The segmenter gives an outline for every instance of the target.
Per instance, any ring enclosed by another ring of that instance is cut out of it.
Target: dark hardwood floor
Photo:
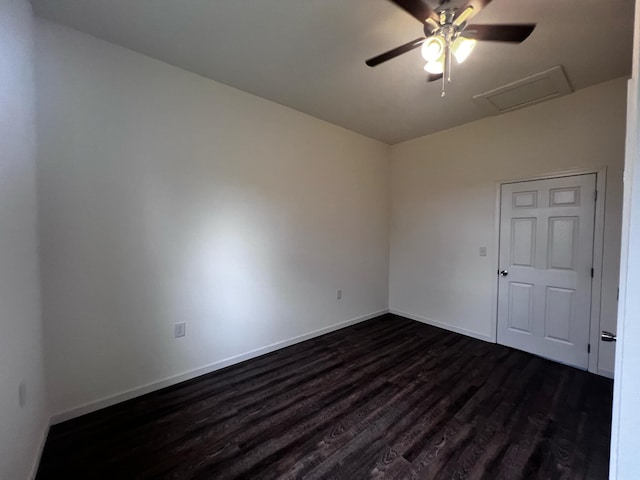
[[[491,344],[391,315],[386,315],[54,426],[49,433],[37,479],[270,479],[274,478],[335,479],[603,479],[607,479],[612,389],[612,381],[502,346]]]

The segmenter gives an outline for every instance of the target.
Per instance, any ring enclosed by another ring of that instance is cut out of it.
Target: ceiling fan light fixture
[[[426,81],[442,80],[441,97],[445,96],[446,83],[451,83],[453,56],[459,64],[464,62],[472,52],[477,41],[491,41],[518,44],[526,40],[536,27],[536,23],[518,24],[466,24],[481,10],[493,0],[437,0],[438,6],[433,8],[426,3],[435,3],[436,0],[389,0],[407,12],[423,25],[424,36],[369,59],[365,62],[370,68],[420,47],[422,56],[426,62],[424,70],[430,74]],[[467,1],[467,6],[462,10],[457,6],[450,6],[449,3],[458,4]]]
[[[438,60],[444,54],[445,46],[445,40],[440,36],[436,35],[431,37],[430,37],[423,42],[421,49],[421,53],[424,59],[428,62],[434,62]]]
[[[459,64],[463,63],[466,60],[473,50],[477,42],[475,39],[471,39],[460,36],[454,40],[451,48],[452,52],[456,59]]]

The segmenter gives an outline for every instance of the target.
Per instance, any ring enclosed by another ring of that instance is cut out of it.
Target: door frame
[[[606,188],[606,165],[601,167],[572,169],[513,179],[503,179],[495,182],[495,207],[494,234],[491,264],[495,266],[492,283],[492,316],[494,327],[491,336],[491,341],[497,344],[498,314],[498,280],[500,241],[501,187],[506,184],[588,174],[595,174],[597,195],[595,207],[593,252],[592,262],[594,271],[591,292],[591,307],[589,341],[590,345],[590,351],[588,365],[588,372],[611,377],[611,372],[598,370],[601,305],[603,253]]]

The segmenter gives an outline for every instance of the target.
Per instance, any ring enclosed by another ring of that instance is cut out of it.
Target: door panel
[[[510,291],[509,304],[509,329],[531,334],[533,315],[533,289],[534,285],[525,283],[511,282],[509,286]]]
[[[571,338],[571,324],[573,299],[575,290],[555,287],[546,287],[546,294],[545,331],[545,337],[551,339],[572,343]]]
[[[593,247],[596,175],[590,174],[535,181],[504,184],[501,189],[500,244],[500,269],[508,272],[507,276],[500,276],[498,295],[498,342],[565,363],[583,368],[587,368],[591,296],[591,275]]]
[[[512,218],[511,256],[511,264],[520,266],[533,267],[535,256],[536,224],[536,217],[531,218]]]
[[[575,259],[578,239],[577,235],[579,223],[579,217],[549,217],[547,260],[548,269],[575,270]]]

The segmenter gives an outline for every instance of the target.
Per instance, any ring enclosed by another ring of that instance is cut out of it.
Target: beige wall
[[[521,179],[575,169],[607,167],[602,300],[601,308],[602,328],[615,331],[620,244],[622,180],[624,152],[626,97],[626,79],[622,78],[579,91],[569,96],[503,115],[485,119],[393,146],[391,153],[391,205],[390,309],[477,337],[490,339],[495,333],[494,293],[492,287],[497,266],[497,254],[495,233],[496,185],[499,181]],[[615,345],[601,342],[598,368],[605,373],[613,371]],[[488,257],[479,257],[479,246],[488,246]]]
[[[386,310],[388,297],[388,146],[284,107],[52,23],[38,21],[36,38],[39,127],[39,182],[44,306],[50,397],[59,419],[259,354],[305,335],[325,332],[342,322],[356,321]],[[187,321],[187,337],[173,339],[173,324]],[[336,289],[343,289],[343,300],[336,300]]]
[[[578,169],[607,167],[606,209],[602,301],[602,328],[615,331],[626,91],[625,78],[605,83],[557,100],[389,147],[300,113],[54,24],[37,22],[37,82],[39,97],[39,188],[47,358],[53,409],[60,419],[267,351],[285,343],[384,311],[388,302],[395,312],[488,340],[495,330],[493,282],[496,268],[495,208],[497,182]],[[599,366],[602,373],[613,372],[613,345],[601,344]],[[187,337],[173,340],[173,323],[187,321]],[[479,246],[488,246],[488,257],[478,256]],[[345,291],[342,301],[335,300],[337,288]]]
[[[0,480],[13,480],[30,478],[48,427],[48,412],[45,388],[37,249],[36,158],[33,70],[32,60],[33,28],[30,6],[27,0],[0,0]],[[24,402],[21,406],[19,391],[24,384]]]

